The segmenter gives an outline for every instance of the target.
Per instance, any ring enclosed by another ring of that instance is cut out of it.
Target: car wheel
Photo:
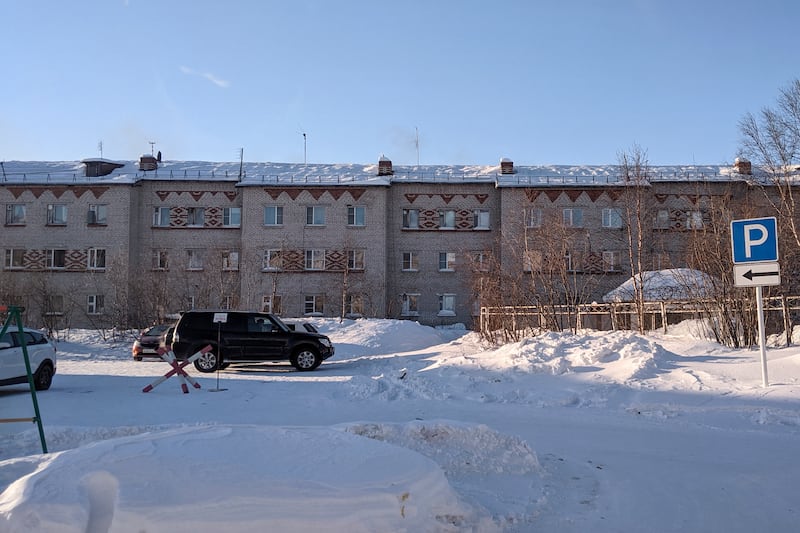
[[[297,369],[301,371],[308,371],[316,369],[321,364],[322,360],[319,354],[315,351],[309,348],[303,348],[294,353],[291,359],[291,364]]]
[[[132,358],[136,361],[142,361],[143,358],[139,356],[135,356]]]
[[[52,366],[46,363],[41,365],[34,375],[34,385],[36,390],[46,390],[50,388],[54,374]]]
[[[216,371],[219,365],[216,347],[210,351],[203,353],[199,358],[194,361],[194,365],[197,370],[204,373],[208,373]]]

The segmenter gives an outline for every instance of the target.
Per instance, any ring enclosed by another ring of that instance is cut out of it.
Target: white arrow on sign
[[[769,263],[752,263],[738,264],[734,265],[734,282],[736,286],[765,286],[780,285],[780,267],[778,262],[771,262]]]

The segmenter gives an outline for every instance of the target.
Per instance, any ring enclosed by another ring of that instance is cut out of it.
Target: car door
[[[252,339],[253,341],[250,347],[253,359],[264,360],[279,360],[287,358],[287,351],[289,335],[279,324],[272,320],[269,315],[263,315],[259,314],[254,316],[258,331],[254,332]]]
[[[24,360],[22,358],[21,350],[15,347],[16,340],[9,330],[0,339],[0,346],[4,346],[0,350],[0,381],[15,378],[25,374]]]

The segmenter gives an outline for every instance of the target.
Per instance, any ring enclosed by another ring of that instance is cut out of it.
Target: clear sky
[[[74,160],[101,156],[129,161],[151,151],[150,140],[170,160],[237,161],[242,148],[245,161],[331,163],[374,163],[383,153],[397,164],[496,164],[504,156],[520,165],[617,163],[619,154],[637,145],[646,151],[650,165],[731,163],[739,145],[738,122],[745,113],[774,105],[779,91],[800,74],[800,2],[789,0],[461,0],[74,0],[0,0],[2,76],[0,87],[0,160]]]

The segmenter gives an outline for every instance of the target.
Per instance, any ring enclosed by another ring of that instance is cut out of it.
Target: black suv
[[[178,359],[186,359],[208,345],[212,345],[212,350],[205,353],[193,362],[199,372],[212,372],[233,363],[241,363],[288,360],[298,370],[307,371],[316,369],[322,361],[334,355],[334,348],[328,336],[300,329],[294,330],[272,314],[242,311],[216,310],[192,310],[184,313],[176,324],[173,336],[172,350]]]

